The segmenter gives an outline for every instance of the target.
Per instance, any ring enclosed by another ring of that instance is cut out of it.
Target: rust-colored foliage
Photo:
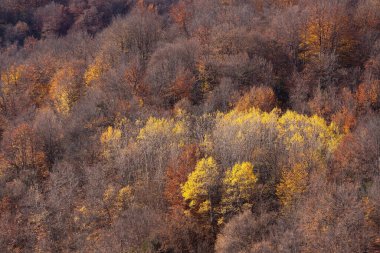
[[[8,197],[3,197],[0,201],[0,211],[3,213],[5,213],[5,211],[9,211],[12,206],[12,203],[10,198]]]
[[[380,228],[380,177],[380,0],[56,0],[0,0],[0,252],[265,252],[375,252]]]
[[[305,29],[301,36],[302,40],[300,46],[303,49],[300,57],[303,61],[308,62],[314,59],[320,59],[323,54],[327,54],[336,53],[338,56],[342,64],[348,64],[356,60],[356,55],[354,54],[357,43],[354,32],[351,29],[350,19],[344,11],[344,5],[338,1],[315,1],[310,7],[310,14]]]
[[[276,105],[276,96],[272,88],[268,87],[253,87],[250,91],[245,94],[238,102],[235,108],[239,111],[244,111],[249,109],[253,107],[260,109],[263,111],[270,112]]]
[[[27,169],[36,170],[39,177],[44,178],[48,176],[47,168],[45,159],[45,155],[42,150],[40,144],[39,140],[33,130],[28,124],[22,124],[17,127],[9,132],[6,132],[4,138],[3,143],[3,150],[5,154],[5,157],[8,163],[19,172]]]
[[[174,22],[186,32],[187,32],[187,29],[186,24],[191,17],[192,16],[190,12],[187,8],[185,1],[181,1],[179,2],[171,8],[170,13],[170,15]]]
[[[181,70],[178,74],[177,72],[176,78],[173,83],[171,87],[171,92],[172,90],[173,95],[176,99],[187,98],[189,98],[191,94],[191,90],[192,90],[195,79],[193,75],[191,74],[189,70]]]
[[[274,1],[276,5],[281,6],[279,7],[284,7],[284,8],[298,4],[299,0],[277,0],[275,1]]]
[[[343,107],[340,111],[336,112],[332,117],[332,120],[342,129],[344,133],[348,133],[353,129],[356,124],[357,120],[355,113],[345,107]]]
[[[364,182],[378,174],[379,166],[380,135],[379,132],[379,118],[375,119],[371,119],[366,122],[361,122],[354,132],[347,134],[339,145],[334,154],[334,163],[332,167],[332,177],[339,180],[359,182]]]
[[[356,93],[356,97],[360,112],[361,111],[366,111],[369,109],[375,109],[380,107],[380,81],[376,80],[377,81],[366,82],[368,83],[363,83],[359,85]]]
[[[142,70],[138,61],[136,60],[135,60],[126,68],[125,73],[125,78],[127,81],[132,87],[135,92],[138,92],[139,85],[141,80],[143,76]]]
[[[43,58],[44,64],[37,63],[32,65],[28,65],[23,72],[25,81],[28,85],[28,93],[31,99],[32,103],[38,107],[42,106],[46,102],[46,98],[49,93],[49,79],[53,76],[55,69],[55,64],[54,60],[49,57]]]
[[[185,183],[187,179],[189,173],[193,171],[195,167],[197,160],[199,157],[199,152],[198,148],[195,144],[191,144],[184,147],[180,155],[175,159],[171,162],[167,170],[167,178],[165,188],[165,197],[168,202],[173,209],[180,208],[183,204],[183,200],[181,190],[181,185]]]

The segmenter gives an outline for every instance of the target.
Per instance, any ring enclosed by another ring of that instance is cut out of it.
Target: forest
[[[153,253],[380,253],[380,0],[0,0],[0,253],[46,252]]]

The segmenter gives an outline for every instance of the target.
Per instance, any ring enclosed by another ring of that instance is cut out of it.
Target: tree
[[[256,252],[267,253],[276,251],[274,243],[271,243],[268,236],[272,230],[274,217],[274,214],[264,214],[259,217],[254,216],[248,209],[242,213],[232,218],[224,227],[217,237],[215,248],[215,252],[219,253],[238,252]]]
[[[64,115],[69,114],[76,101],[83,95],[84,91],[81,68],[79,63],[71,63],[70,66],[65,67],[58,70],[53,77],[51,81],[50,88],[50,96],[58,112]]]
[[[307,169],[304,164],[297,164],[289,170],[284,170],[280,183],[276,186],[276,193],[281,202],[282,205],[286,207],[290,205],[301,196],[301,195],[307,188],[308,178],[308,174]]]
[[[246,111],[231,110],[230,112],[217,114],[215,125],[212,133],[214,146],[214,151],[217,157],[221,162],[224,167],[230,167],[241,161],[251,161],[255,158],[256,162],[259,158],[261,163],[266,163],[266,168],[275,168],[273,156],[276,154],[277,130],[276,126],[277,124],[279,111],[274,109],[271,113],[262,112],[256,108],[251,108]],[[254,157],[254,152],[262,154],[260,157]]]
[[[339,185],[329,185],[322,181],[317,183],[318,186],[312,191],[308,195],[305,200],[301,203],[292,211],[295,215],[295,221],[300,232],[301,242],[301,251],[309,251],[320,250],[324,252],[345,252],[355,250],[359,252],[367,250],[371,240],[371,235],[369,228],[366,224],[365,211],[363,203],[363,199],[359,197],[359,190],[355,184],[346,183]]]
[[[193,89],[193,86],[196,80],[194,76],[196,65],[196,58],[198,51],[198,44],[193,40],[183,40],[173,43],[169,43],[155,51],[150,60],[147,67],[148,67],[144,82],[148,84],[148,87],[152,97],[153,102],[161,106],[163,105],[167,107],[172,105],[181,99],[189,96]]]
[[[276,193],[283,205],[287,206],[299,197],[308,188],[310,177],[310,172],[326,173],[329,161],[331,156],[338,146],[342,137],[337,128],[332,122],[329,126],[323,118],[316,116],[309,117],[289,111],[279,118],[278,124],[279,138],[286,152],[282,159],[282,172],[281,179],[276,188]]]
[[[187,203],[190,210],[190,212],[200,215],[204,217],[208,217],[211,228],[213,232],[215,232],[216,212],[216,207],[218,195],[219,182],[220,176],[220,171],[214,158],[208,157],[209,158],[204,158],[198,161],[194,170],[188,177],[187,181],[182,187],[182,195],[184,199]]]
[[[326,168],[327,160],[326,158],[337,148],[342,136],[334,123],[329,124],[322,118],[315,115],[310,117],[290,111],[288,111],[280,117],[278,121],[278,125],[279,137],[288,153],[288,160],[290,164],[295,164],[299,162],[306,162],[307,165],[318,168]]]
[[[188,23],[189,23],[192,17],[190,6],[187,6],[186,2],[184,1],[179,1],[178,3],[171,7],[170,11],[170,15],[173,20],[185,33],[185,34],[189,35],[188,27]]]
[[[254,173],[253,169],[253,165],[249,162],[242,162],[234,165],[231,169],[227,170],[225,176],[223,180],[223,194],[221,202],[222,208],[222,213],[226,214],[227,218],[231,213],[233,214],[238,212],[247,207],[250,207],[252,199],[254,192],[255,185],[258,179]]]
[[[165,190],[164,194],[170,206],[170,208],[175,209],[183,206],[183,200],[181,190],[181,185],[185,183],[187,179],[189,174],[192,172],[196,165],[197,159],[199,155],[198,147],[194,144],[190,144],[183,147],[179,157],[175,157],[169,164],[166,174],[167,180],[166,178]]]
[[[41,108],[37,113],[34,123],[34,128],[37,135],[41,138],[42,146],[43,150],[46,155],[46,157],[50,170],[54,163],[62,157],[63,153],[63,134],[62,123],[58,116],[54,112],[54,111],[49,108]]]
[[[68,12],[67,7],[64,6],[55,2],[51,2],[51,3],[37,9],[36,12],[36,19],[39,24],[42,36],[44,37],[64,35],[66,33],[72,22],[71,17]]]
[[[94,82],[99,80],[102,76],[109,68],[110,67],[101,56],[97,56],[93,61],[87,68],[84,74],[84,81],[87,86],[89,86]]]
[[[0,109],[3,115],[8,116],[15,116],[19,113],[21,109],[29,99],[24,96],[25,88],[23,85],[23,75],[25,72],[25,68],[23,65],[17,66],[12,64],[3,68],[0,75]],[[16,98],[23,98],[21,102]]]
[[[15,169],[17,173],[27,171],[33,176],[37,176],[37,178],[42,179],[48,176],[46,170],[45,155],[43,151],[41,150],[40,141],[33,130],[29,125],[25,124],[21,124],[11,131],[6,133],[2,143],[2,148],[4,152],[9,164]]]
[[[356,94],[356,97],[358,105],[358,110],[363,113],[366,111],[376,110],[380,108],[380,82],[379,80],[375,80],[370,82],[365,83],[361,83],[358,87]]]
[[[309,7],[310,14],[309,19],[303,33],[300,35],[303,39],[301,43],[301,48],[303,48],[303,52],[301,52],[300,57],[306,62],[311,60],[320,58],[324,54],[330,54],[336,52],[339,57],[340,61],[343,65],[347,65],[356,61],[354,57],[357,44],[354,31],[350,23],[350,15],[347,11],[343,1],[319,1],[317,2],[313,2]]]
[[[115,64],[119,61],[123,60],[124,61],[132,58],[136,56],[144,68],[151,55],[152,54],[161,35],[161,22],[160,17],[155,14],[145,10],[136,10],[132,13],[124,18],[119,17],[115,19],[111,25],[106,29],[105,29],[100,38],[101,50],[104,54],[103,56],[107,58],[107,62]]]
[[[106,158],[110,158],[115,156],[118,149],[121,145],[120,144],[120,140],[122,136],[122,134],[121,130],[113,128],[114,127],[110,126],[101,134],[100,141],[103,147],[103,156]]]
[[[332,178],[339,181],[347,181],[359,183],[366,188],[378,172],[379,168],[380,130],[380,119],[378,115],[373,118],[360,122],[356,129],[351,133],[347,134],[340,143],[337,149],[335,150],[333,160],[333,165],[330,169]]]
[[[180,147],[186,144],[188,131],[187,127],[184,121],[179,121],[177,122],[172,119],[150,117],[146,122],[145,126],[141,128],[137,136],[137,144],[140,151],[140,156],[143,163],[140,169],[143,169],[145,174],[146,179],[153,178],[160,179],[159,184],[163,186],[163,181],[165,174],[165,170],[169,161],[168,158],[172,157],[177,155]]]
[[[276,104],[276,96],[272,88],[268,87],[258,86],[260,87],[253,86],[248,92],[243,95],[237,103],[236,105],[236,109],[240,111],[244,111],[254,107],[266,112],[270,112],[271,111],[275,108]]]
[[[41,54],[37,54],[33,57],[28,58],[27,63],[23,68],[21,82],[19,89],[22,93],[27,99],[23,99],[23,103],[27,103],[31,107],[35,107],[39,108],[47,104],[47,103],[51,81],[59,68],[59,66],[62,62],[57,61],[54,54],[53,55],[49,49],[47,53]]]
[[[218,86],[216,87],[210,93],[209,91],[207,99],[204,103],[206,108],[206,111],[212,112],[217,111],[225,112],[229,110],[231,108],[238,96],[238,92],[236,90],[237,84],[233,83],[231,79],[227,78],[223,78]]]

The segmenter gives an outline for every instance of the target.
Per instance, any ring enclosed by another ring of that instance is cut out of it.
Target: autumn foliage
[[[380,252],[380,4],[378,0],[110,0],[0,0],[0,252],[124,252],[199,253],[330,252]]]

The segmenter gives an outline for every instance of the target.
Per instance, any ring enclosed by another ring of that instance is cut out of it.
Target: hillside
[[[376,0],[51,0],[0,0],[0,252],[119,252],[258,253],[281,252],[380,253],[380,2]]]

